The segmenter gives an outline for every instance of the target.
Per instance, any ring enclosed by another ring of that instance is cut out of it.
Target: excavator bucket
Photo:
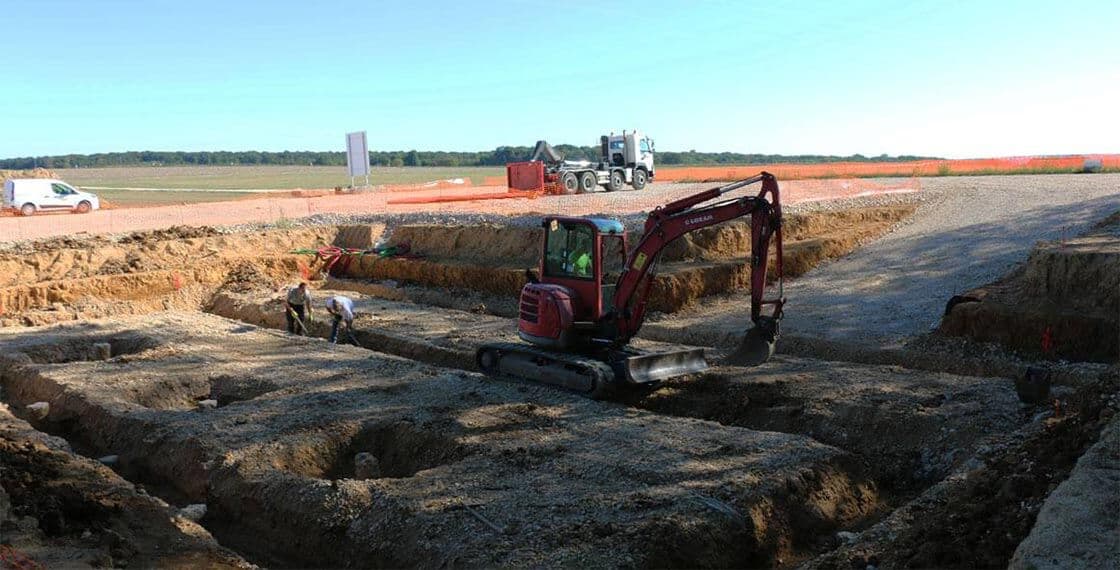
[[[776,345],[776,335],[765,327],[755,326],[748,330],[736,348],[724,358],[724,364],[739,366],[755,366],[765,363],[774,354]]]
[[[701,372],[708,369],[708,365],[704,357],[704,351],[701,347],[674,351],[643,354],[629,357],[623,361],[626,368],[627,380],[632,383],[643,384]]]

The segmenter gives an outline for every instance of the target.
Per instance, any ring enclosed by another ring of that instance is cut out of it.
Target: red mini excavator
[[[647,219],[643,233],[634,249],[629,251],[624,226],[617,220],[598,218],[548,217],[543,220],[545,234],[538,276],[531,273],[520,295],[519,337],[530,344],[496,343],[483,346],[477,352],[478,366],[488,375],[516,378],[555,385],[599,399],[617,388],[654,385],[665,379],[699,372],[708,368],[701,348],[646,353],[628,345],[643,324],[650,287],[664,247],[684,234],[747,215],[751,216],[751,318],[754,325],[728,360],[736,364],[749,365],[764,363],[773,353],[783,309],[781,215],[778,183],[773,175],[764,172],[757,176],[702,192],[655,209]],[[770,240],[775,239],[778,297],[764,300]],[[731,192],[761,182],[758,196],[747,196],[708,203]],[[770,315],[762,314],[764,305],[774,306]]]

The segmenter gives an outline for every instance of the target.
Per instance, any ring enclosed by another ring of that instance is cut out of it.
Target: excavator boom
[[[626,269],[619,278],[614,299],[614,307],[623,308],[619,315],[619,341],[625,345],[643,325],[649,288],[661,253],[668,244],[685,234],[747,215],[751,215],[752,248],[750,261],[751,269],[751,319],[756,325],[763,319],[762,306],[774,305],[774,311],[769,318],[776,322],[780,319],[784,298],[764,299],[769,245],[772,238],[777,252],[775,271],[781,288],[782,272],[781,206],[777,182],[773,175],[764,172],[757,176],[703,192],[671,203],[652,212],[645,223],[645,231],[627,260]],[[711,204],[706,204],[733,191],[759,182],[763,185],[758,195],[741,197]]]

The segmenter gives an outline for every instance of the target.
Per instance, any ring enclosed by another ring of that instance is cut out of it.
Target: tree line
[[[131,151],[93,154],[78,154],[0,159],[0,169],[26,169],[40,167],[53,169],[127,166],[268,165],[345,166],[346,158],[344,152],[292,151],[271,152],[251,151]],[[507,163],[528,160],[534,147],[520,146],[501,146],[491,151],[465,152],[431,151],[373,151],[369,153],[371,165],[399,167],[424,166],[457,167],[462,166],[501,166]],[[866,162],[894,162],[937,158],[907,155],[893,156],[866,156],[858,154],[848,156],[751,154],[724,152],[711,153],[691,150],[685,152],[657,151],[657,164],[687,166],[789,163]],[[599,161],[600,150],[598,146],[557,145],[553,147],[570,160]]]

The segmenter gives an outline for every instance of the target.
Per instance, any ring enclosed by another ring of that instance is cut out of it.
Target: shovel
[[[304,336],[310,336],[310,335],[303,322],[298,315],[293,309],[289,308],[288,311],[291,316],[295,321],[303,332]]]
[[[358,347],[362,347],[362,346],[355,337],[351,328],[349,324],[347,324],[345,329],[348,337],[353,344]]]

